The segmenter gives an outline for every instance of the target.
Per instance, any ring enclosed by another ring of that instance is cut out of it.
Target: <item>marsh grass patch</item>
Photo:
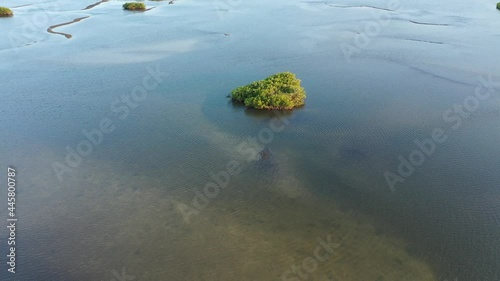
[[[123,9],[128,10],[137,10],[141,11],[146,10],[146,6],[145,3],[139,2],[128,2],[124,4],[123,5]]]
[[[0,7],[0,17],[8,17],[13,16],[13,11],[8,8],[4,7]]]

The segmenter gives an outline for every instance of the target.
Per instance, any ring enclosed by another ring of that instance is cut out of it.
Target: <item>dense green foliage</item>
[[[0,7],[0,17],[5,17],[14,15],[13,14],[13,12],[8,8],[4,7]]]
[[[500,2],[498,3],[497,4],[497,9],[499,9],[500,11]]]
[[[263,80],[253,82],[245,86],[239,87],[232,91],[231,95],[232,101],[244,103],[248,107],[259,109],[284,109],[288,110],[300,106],[304,105],[304,100],[306,96],[305,91],[300,85],[301,80],[297,79],[295,75],[289,72],[282,72],[270,76]]]
[[[146,5],[144,3],[138,2],[128,2],[124,4],[123,3],[123,8],[127,10],[144,10],[146,9]]]

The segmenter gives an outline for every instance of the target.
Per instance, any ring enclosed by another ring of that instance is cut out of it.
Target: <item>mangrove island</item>
[[[305,90],[300,85],[301,80],[297,79],[293,73],[287,72],[282,72],[270,76],[262,80],[253,82],[245,86],[238,87],[231,92],[231,98],[233,102],[243,103],[246,107],[258,109],[265,109],[270,110],[274,109],[283,110],[289,110],[304,105],[306,96]]]
[[[144,10],[146,9],[146,5],[144,3],[138,2],[128,2],[122,5],[125,10]]]

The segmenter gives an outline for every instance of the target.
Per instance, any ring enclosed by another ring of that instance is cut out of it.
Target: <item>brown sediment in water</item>
[[[150,8],[149,8],[143,11],[148,11],[153,9],[157,7],[152,7]]]
[[[44,232],[49,221],[62,211],[67,215],[59,218],[58,224],[66,227],[63,236],[57,241],[34,243],[34,249],[38,252],[47,252],[55,246],[64,249],[48,263],[50,267],[61,263],[74,276],[83,276],[89,272],[106,272],[110,266],[108,262],[99,262],[86,269],[70,262],[71,258],[84,259],[90,252],[101,251],[100,261],[116,262],[117,256],[127,261],[127,273],[134,274],[137,280],[213,280],[226,281],[281,280],[288,276],[290,280],[300,280],[298,275],[286,272],[311,260],[315,269],[308,273],[308,280],[331,280],[354,281],[374,280],[395,281],[437,281],[429,264],[424,260],[408,253],[405,241],[377,229],[375,223],[363,214],[342,209],[330,199],[317,197],[292,199],[270,191],[267,186],[251,188],[253,183],[244,184],[248,178],[243,174],[231,179],[232,189],[225,189],[196,215],[189,215],[189,222],[185,221],[179,203],[190,204],[193,194],[166,189],[167,183],[162,180],[119,172],[112,161],[105,163],[89,159],[91,168],[68,179],[68,187],[55,189],[57,179],[51,173],[41,177],[39,172],[27,178],[26,186],[33,201],[30,210],[44,210],[33,214],[26,223],[34,233]],[[21,159],[27,169],[34,171],[43,171],[40,164],[59,157],[56,150],[24,145],[21,151],[9,153],[10,158]],[[98,239],[87,233],[85,226],[91,224],[99,229],[102,238]],[[331,251],[321,247],[319,255],[326,257],[318,261],[315,252],[322,240],[329,244]],[[140,263],[147,255],[156,257],[146,264]],[[32,151],[38,151],[38,155],[34,160]]]
[[[78,22],[89,17],[90,16],[86,16],[86,17],[77,18],[70,22],[68,22],[51,26],[47,29],[47,32],[54,34],[59,34],[64,36],[68,39],[71,39],[72,37],[72,35],[70,34],[59,32],[52,31],[54,30],[52,29],[62,26],[67,25]]]
[[[88,10],[93,8],[105,2],[107,2],[110,0],[103,0],[98,2],[97,2],[91,5],[90,5],[83,9],[81,10]]]

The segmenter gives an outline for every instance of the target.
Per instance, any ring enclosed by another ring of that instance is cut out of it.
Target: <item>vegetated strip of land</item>
[[[68,22],[51,26],[47,29],[47,32],[54,34],[57,34],[65,36],[68,39],[72,38],[72,35],[70,34],[59,32],[52,31],[54,30],[52,29],[62,26],[67,25],[78,22],[89,17],[90,16],[86,16],[86,17],[77,18],[70,22]]]
[[[91,5],[90,5],[83,9],[81,10],[88,10],[94,8],[94,7],[99,5],[105,2],[107,2],[110,0],[103,0],[98,2],[97,2]]]

